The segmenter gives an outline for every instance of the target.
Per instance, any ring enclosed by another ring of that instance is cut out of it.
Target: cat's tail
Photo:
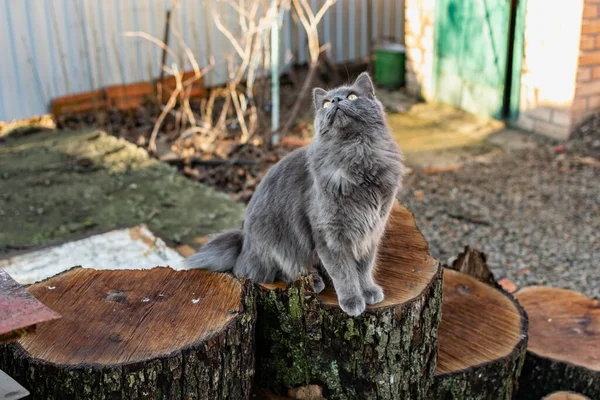
[[[222,272],[232,270],[241,252],[243,243],[243,232],[240,230],[229,230],[213,236],[209,240],[197,253],[182,261],[182,269],[203,269]]]

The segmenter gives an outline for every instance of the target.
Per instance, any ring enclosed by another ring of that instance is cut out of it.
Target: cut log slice
[[[439,353],[431,399],[482,399],[511,399],[514,392],[525,356],[527,339],[527,319],[523,310],[511,296],[504,292],[482,282],[471,276],[447,268],[444,273],[442,317],[438,335]]]
[[[574,392],[562,391],[560,392],[556,392],[549,395],[543,398],[542,400],[590,400],[589,398],[580,394]]]
[[[36,399],[189,399],[249,399],[254,366],[253,343],[255,312],[253,287],[228,275],[199,270],[181,271],[158,267],[150,270],[100,270],[76,268],[29,287],[28,291],[42,302],[62,314],[63,318],[39,326],[36,335],[27,336],[0,349],[0,367],[28,389]]]
[[[600,399],[600,300],[592,299],[579,292],[563,289],[539,286],[534,286],[520,289],[515,295],[528,314],[530,323],[528,351],[520,382],[519,399],[538,399],[549,393],[562,390],[578,392],[593,399]]]
[[[340,310],[334,290],[327,288],[317,296],[312,292],[310,279],[302,279],[290,285],[280,283],[258,286],[257,307],[257,368],[256,386],[284,394],[291,388],[313,384],[322,386],[324,397],[330,399],[342,398],[413,399],[424,398],[433,378],[437,350],[437,333],[441,309],[442,270],[439,264],[429,253],[428,244],[416,226],[413,216],[405,207],[395,204],[378,255],[375,280],[384,288],[385,301],[368,308],[362,315],[352,318]]]

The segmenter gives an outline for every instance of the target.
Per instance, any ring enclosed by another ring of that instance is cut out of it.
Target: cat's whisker
[[[367,123],[367,120],[359,114],[350,109],[339,109],[357,119],[361,120],[363,122]]]

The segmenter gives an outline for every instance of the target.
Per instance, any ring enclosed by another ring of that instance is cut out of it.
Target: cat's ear
[[[313,100],[316,111],[317,110],[321,109],[323,104],[324,99],[327,93],[328,92],[321,88],[316,88],[314,89],[313,90]]]
[[[362,92],[367,94],[371,97],[374,97],[374,87],[370,77],[368,73],[366,72],[362,72],[357,78],[354,84],[355,87],[359,88]]]

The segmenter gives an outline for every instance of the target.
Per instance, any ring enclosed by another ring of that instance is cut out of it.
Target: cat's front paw
[[[378,303],[384,300],[384,294],[383,290],[380,286],[376,285],[371,287],[364,290],[363,293],[364,299],[366,303],[370,305]]]
[[[325,287],[325,284],[322,278],[319,274],[313,273],[312,274],[313,286],[314,292],[318,294],[319,293],[323,291]]]
[[[341,309],[346,313],[351,316],[357,316],[361,314],[365,310],[366,306],[365,302],[363,298],[359,296],[352,296],[354,297],[342,298],[339,301]]]

